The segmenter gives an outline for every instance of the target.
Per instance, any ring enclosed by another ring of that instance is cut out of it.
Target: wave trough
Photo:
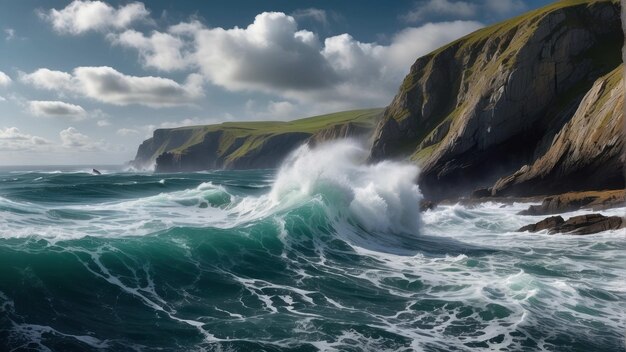
[[[414,183],[419,171],[415,166],[394,162],[367,164],[367,153],[355,142],[344,141],[296,150],[277,171],[224,171],[182,174],[141,174],[111,170],[100,177],[70,170],[25,172],[0,171],[0,346],[10,350],[74,351],[99,350],[124,351],[190,350],[205,351],[335,351],[414,351],[485,350],[624,351],[626,287],[620,279],[626,276],[626,244],[617,231],[588,237],[552,236],[510,233],[520,226],[538,219],[514,215],[528,204],[483,204],[470,209],[455,204],[419,214],[420,193]],[[621,214],[625,209],[613,209],[606,214]]]

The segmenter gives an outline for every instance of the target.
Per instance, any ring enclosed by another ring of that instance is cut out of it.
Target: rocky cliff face
[[[617,1],[577,1],[562,1],[476,32],[417,60],[411,69],[376,130],[371,153],[372,159],[407,156],[422,166],[420,184],[424,193],[431,198],[456,196],[474,188],[493,184],[497,179],[531,163],[552,148],[552,141],[579,109],[580,102],[597,80],[621,64],[620,51],[623,40],[620,19],[620,7]],[[524,187],[510,188],[510,193],[522,192]],[[610,140],[596,140],[600,149]]]
[[[155,130],[153,137],[143,142],[139,147],[136,158],[130,164],[137,168],[146,168],[153,165],[156,172],[171,172],[219,169],[241,169],[276,168],[289,153],[303,143],[313,143],[340,138],[365,136],[370,134],[382,113],[382,109],[369,109],[344,112],[314,117],[288,122],[256,122],[226,123],[219,125],[198,126]]]
[[[557,193],[576,190],[624,188],[623,166],[626,158],[624,154],[624,64],[620,66],[609,74],[597,80],[583,99],[572,119],[558,133],[547,152],[529,165],[525,165],[516,172],[497,181],[492,190],[492,195],[527,194],[536,194]]]

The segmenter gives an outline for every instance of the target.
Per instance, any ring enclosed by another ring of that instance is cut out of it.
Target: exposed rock
[[[493,195],[528,195],[564,192],[574,190],[586,190],[624,188],[624,163],[626,159],[624,152],[624,140],[626,136],[624,129],[624,70],[622,64],[617,69],[596,81],[592,88],[588,91],[575,114],[556,136],[547,152],[530,165],[526,165],[516,172],[497,181],[493,187]]]
[[[252,169],[277,167],[290,152],[304,143],[313,144],[328,140],[369,135],[381,113],[381,108],[343,112],[286,122],[279,121],[228,123],[216,125],[197,126],[155,130],[153,137],[143,142],[139,147],[136,158],[130,164],[136,168],[148,168],[153,165],[156,172],[174,172],[219,169]]]
[[[397,95],[386,109],[375,133],[371,156],[373,160],[406,155],[421,165],[420,185],[425,195],[431,199],[459,196],[473,189],[493,184],[498,178],[511,173],[546,153],[557,134],[573,116],[586,92],[592,88],[594,82],[620,65],[623,39],[619,13],[619,1],[604,1],[588,2],[560,1],[516,18],[482,29],[417,60],[404,80]],[[604,140],[591,132],[594,139],[574,139],[575,143],[596,142],[598,149],[619,144],[614,138]],[[606,158],[595,159],[609,161],[614,165],[612,154],[608,153]],[[601,169],[590,180],[598,180],[605,170]],[[600,165],[594,161],[586,170]],[[609,125],[617,125],[618,121],[611,121]]]
[[[471,198],[477,199],[489,197],[491,196],[491,189],[489,188],[480,188],[475,190],[474,190],[471,195]]]
[[[565,222],[561,216],[555,216],[547,218],[535,224],[528,225],[523,227],[518,230],[520,232],[528,231],[535,232],[546,230],[551,234],[558,233],[564,233],[572,235],[585,235],[597,233],[610,230],[618,230],[626,227],[626,222],[623,217],[615,216],[607,217],[600,214],[588,214],[572,217]]]
[[[576,216],[569,219],[563,224],[552,230],[554,232],[566,233],[576,235],[583,235],[596,233],[611,230],[619,229],[624,227],[624,222],[623,218],[616,216],[607,217],[600,214],[590,214],[586,215]]]
[[[532,232],[536,232],[555,228],[561,225],[566,221],[560,216],[552,216],[554,217],[549,217],[534,224],[527,225],[519,229],[518,232],[523,232],[527,231]]]
[[[420,202],[420,211],[423,212],[427,211],[428,210],[432,210],[436,208],[436,203],[433,202],[429,200],[425,200],[425,199]]]
[[[614,207],[626,206],[626,190],[601,191],[577,192],[567,193],[555,196],[545,197],[541,205],[532,205],[526,210],[520,212],[519,215],[546,215],[574,211],[585,208],[599,210]]]

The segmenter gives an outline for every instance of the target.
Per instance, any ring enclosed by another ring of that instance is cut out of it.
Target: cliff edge
[[[571,0],[558,2],[504,22],[477,31],[417,60],[410,71],[376,129],[371,154],[373,160],[389,158],[409,158],[423,167],[419,182],[426,196],[433,199],[463,195],[478,187],[489,187],[505,175],[517,173],[516,181],[500,181],[495,194],[527,195],[530,189],[523,183],[530,175],[523,177],[516,172],[524,165],[530,165],[543,156],[549,159],[561,154],[554,152],[547,154],[553,148],[555,138],[572,139],[568,151],[586,151],[569,156],[568,166],[544,175],[544,192],[552,192],[551,186],[566,170],[571,179],[562,191],[577,183],[577,188],[623,187],[623,178],[606,183],[590,181],[584,177],[601,164],[602,160],[581,162],[585,158],[593,158],[600,155],[590,150],[617,149],[616,139],[623,135],[623,129],[616,128],[600,133],[588,132],[586,140],[562,129],[601,127],[605,117],[609,126],[618,126],[620,113],[608,115],[604,111],[616,111],[605,105],[604,92],[615,95],[616,102],[623,86],[616,85],[613,93],[605,89],[612,81],[598,87],[601,77],[614,78],[612,74],[620,65],[623,40],[620,18],[620,5],[618,1],[595,1]],[[573,124],[572,120],[581,113],[595,122]],[[595,180],[606,170],[600,169]],[[601,158],[612,159],[605,152]],[[595,147],[581,146],[595,143]]]

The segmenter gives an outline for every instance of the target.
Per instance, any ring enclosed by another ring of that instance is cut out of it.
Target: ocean
[[[165,174],[133,172],[103,166],[101,175],[91,175],[91,167],[5,167],[0,169],[0,351],[458,351],[481,350],[504,351],[625,351],[626,304],[626,236],[616,230],[588,236],[517,233],[515,229],[544,217],[515,215],[530,204],[485,203],[470,207],[447,205],[419,213],[420,190],[414,182],[420,170],[413,165],[388,161],[372,165],[366,163],[367,151],[355,143],[344,141],[313,148],[301,147],[277,170],[229,171]],[[624,215],[625,208],[602,211],[610,215]]]

